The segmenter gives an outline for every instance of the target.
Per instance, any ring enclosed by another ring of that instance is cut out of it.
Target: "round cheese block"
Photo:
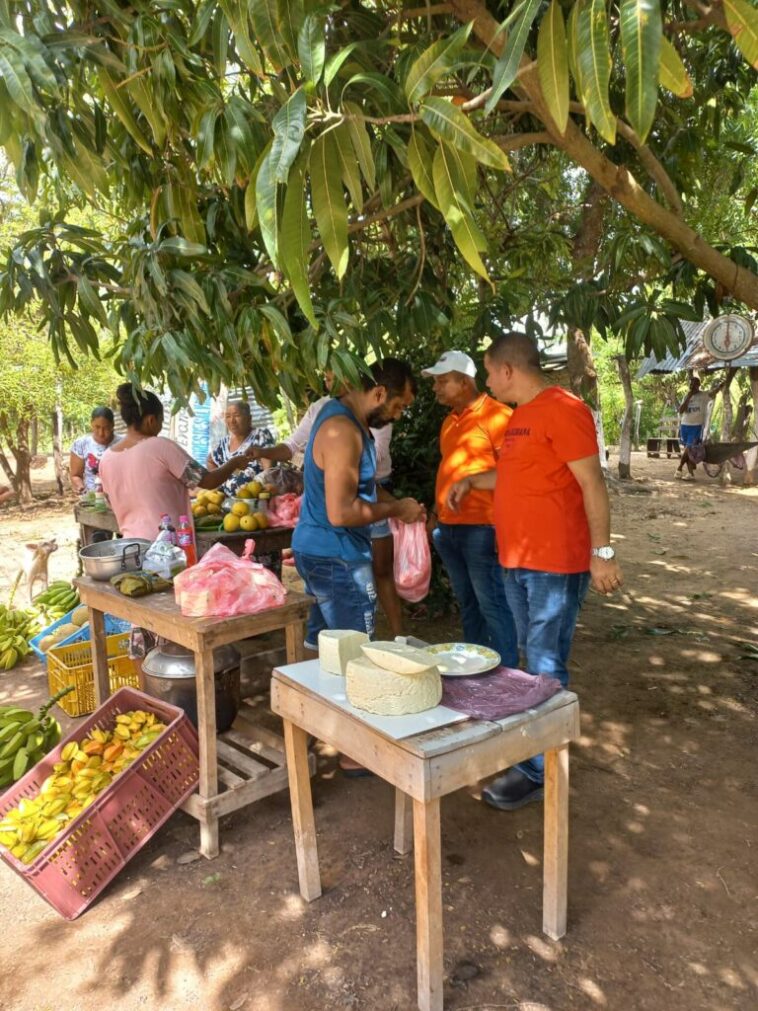
[[[387,670],[375,664],[367,658],[359,658],[348,661],[346,669],[346,691],[349,702],[356,708],[378,715],[391,716],[412,714],[433,708],[439,704],[442,696],[442,680],[437,667],[430,667],[418,673],[403,673]]]

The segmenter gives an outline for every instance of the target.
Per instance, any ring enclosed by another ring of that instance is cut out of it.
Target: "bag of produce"
[[[303,475],[301,471],[285,463],[274,465],[259,475],[259,479],[266,487],[275,489],[277,494],[291,494],[300,495],[303,491]]]
[[[417,603],[425,598],[429,591],[431,575],[431,555],[424,521],[407,524],[391,518],[389,522],[393,537],[394,557],[394,578],[398,595],[409,602]]]
[[[183,615],[196,617],[215,616],[234,616],[252,613],[282,605],[286,597],[286,590],[275,574],[262,565],[250,560],[256,543],[248,538],[242,558],[237,556],[223,544],[217,543],[193,566],[178,574],[174,580],[175,597]]]
[[[290,493],[286,493],[277,496],[271,500],[268,511],[268,522],[271,527],[295,527],[299,518],[302,496]]]

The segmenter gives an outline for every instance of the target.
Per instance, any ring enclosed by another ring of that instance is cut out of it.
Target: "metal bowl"
[[[79,554],[85,575],[97,580],[109,580],[112,576],[128,571],[141,570],[144,555],[152,543],[148,540],[137,538],[124,538],[92,544],[80,550]]]

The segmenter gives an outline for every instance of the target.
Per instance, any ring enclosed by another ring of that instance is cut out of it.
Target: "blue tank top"
[[[371,541],[370,526],[353,527],[335,526],[328,519],[325,500],[324,472],[315,462],[313,455],[314,440],[322,424],[330,418],[341,416],[347,417],[356,425],[361,433],[363,443],[359,469],[358,497],[370,502],[376,502],[376,453],[373,439],[360,424],[351,410],[337,399],[333,399],[322,408],[313,426],[305,453],[304,470],[304,489],[299,520],[294,532],[292,542],[293,549],[304,554],[322,557],[338,558],[344,561],[367,561],[371,559]]]

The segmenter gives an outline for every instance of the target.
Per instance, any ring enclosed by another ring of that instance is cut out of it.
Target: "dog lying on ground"
[[[26,556],[22,565],[22,570],[26,579],[28,595],[30,602],[35,594],[34,587],[36,583],[42,583],[42,589],[38,592],[44,592],[48,587],[48,563],[50,554],[58,549],[56,539],[28,543],[25,545]]]

